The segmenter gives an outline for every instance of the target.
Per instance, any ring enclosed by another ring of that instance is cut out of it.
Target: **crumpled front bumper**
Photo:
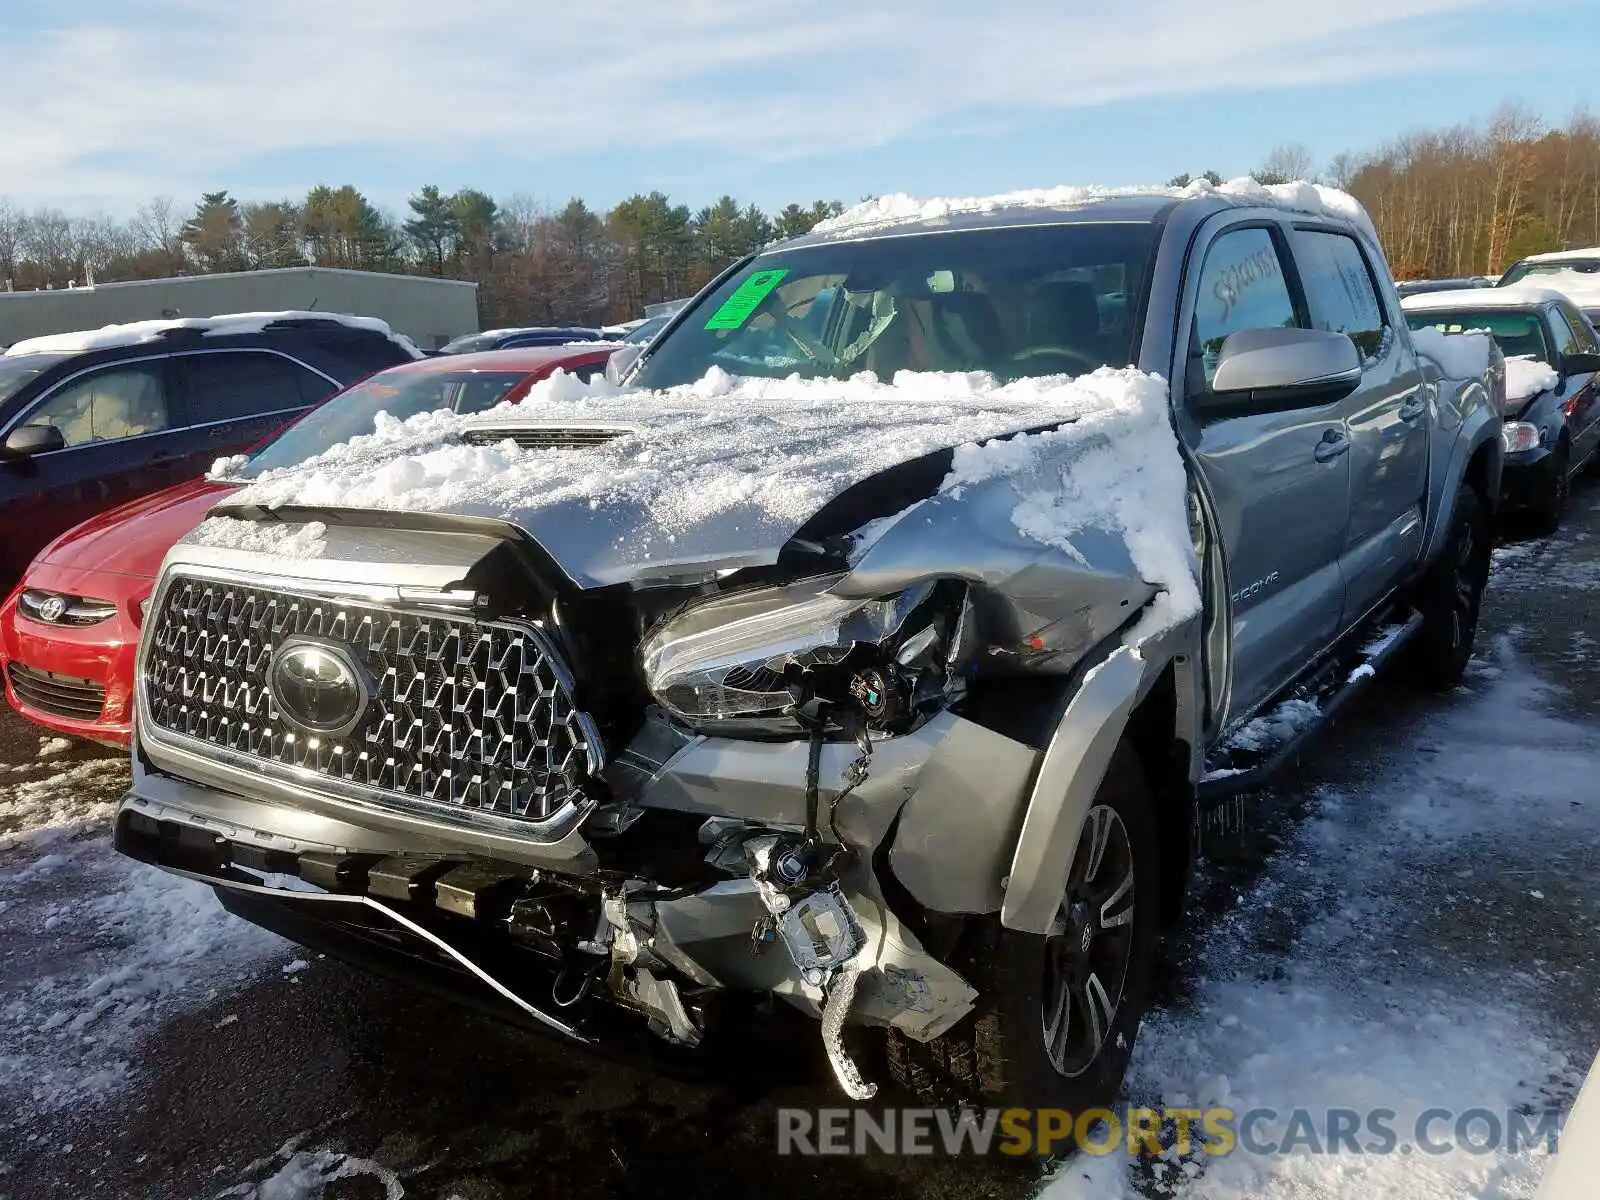
[[[552,980],[533,970],[508,927],[507,877],[594,894],[625,914],[629,955],[614,953],[605,996],[637,1011],[670,1040],[695,1042],[701,1029],[697,1000],[718,993],[767,993],[820,1020],[829,997],[775,938],[756,937],[771,919],[756,879],[735,875],[682,895],[622,890],[582,827],[556,842],[538,843],[508,833],[357,804],[259,775],[246,778],[191,751],[153,743],[135,748],[135,774],[117,815],[117,847],[135,857],[209,882],[243,915],[266,925],[292,910],[285,933],[339,955],[353,927],[375,927],[468,978],[499,1006],[512,1006],[536,1024],[577,1041],[591,1040],[590,1027]],[[977,993],[961,976],[930,953],[891,909],[877,872],[891,862],[898,883],[942,911],[996,912],[1036,751],[947,713],[911,734],[875,745],[870,776],[839,803],[832,824],[851,851],[838,873],[839,889],[864,938],[848,1022],[893,1027],[916,1040],[934,1039],[969,1012]],[[805,827],[805,745],[693,738],[653,762],[634,758],[640,806],[793,834]],[[828,806],[856,747],[824,746],[821,799]]]

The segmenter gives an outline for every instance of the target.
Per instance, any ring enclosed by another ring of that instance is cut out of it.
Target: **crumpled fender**
[[[1039,934],[1046,934],[1058,910],[1084,822],[1138,697],[1146,666],[1135,650],[1124,645],[1090,670],[1066,708],[1046,748],[1033,783],[1005,889],[1001,912],[1002,924],[1008,928]]]
[[[1136,646],[1122,644],[1087,671],[1057,723],[1033,779],[1004,891],[1000,915],[1005,928],[1038,934],[1047,933],[1061,903],[1086,818],[1131,716],[1170,665],[1178,664],[1177,726],[1171,736],[1191,747],[1190,778],[1198,768],[1200,707],[1187,692],[1197,685],[1197,672],[1187,668],[1198,660],[1198,626],[1192,619]]]

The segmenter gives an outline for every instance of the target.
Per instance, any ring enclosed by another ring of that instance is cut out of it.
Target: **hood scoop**
[[[459,437],[463,443],[476,446],[494,445],[508,440],[525,450],[591,448],[637,432],[634,428],[623,426],[541,426],[516,425],[499,427],[477,427],[463,431]]]

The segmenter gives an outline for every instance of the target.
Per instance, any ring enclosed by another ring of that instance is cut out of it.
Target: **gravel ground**
[[[1,716],[0,835],[0,1105],[16,1112],[0,1148],[0,1200],[67,1196],[328,1198],[662,1197],[802,1192],[809,1197],[999,1197],[1037,1194],[1040,1180],[980,1164],[927,1159],[779,1159],[773,1152],[776,1107],[838,1104],[812,1046],[741,1064],[716,1081],[684,1082],[582,1057],[308,954],[221,915],[205,890],[115,858],[103,823],[127,776],[120,760],[96,749],[55,745],[7,713]],[[1600,1039],[1600,879],[1600,742],[1600,489],[1587,488],[1560,537],[1500,550],[1481,649],[1466,688],[1439,700],[1380,686],[1305,757],[1297,776],[1254,804],[1243,830],[1212,831],[1193,914],[1174,938],[1129,1081],[1132,1097],[1172,1104],[1204,1096],[1236,1103],[1568,1104]],[[1044,1186],[1051,1196],[1530,1196],[1543,1163],[1536,1157],[1350,1163],[1180,1160],[1131,1169],[1118,1159],[1072,1159]]]

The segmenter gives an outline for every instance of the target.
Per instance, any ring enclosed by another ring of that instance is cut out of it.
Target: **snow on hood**
[[[947,487],[1011,470],[1030,487],[1014,519],[1021,532],[1045,544],[1060,544],[1086,515],[1123,532],[1152,585],[1191,590],[1184,468],[1171,425],[1165,381],[1129,368],[1000,384],[986,374],[901,373],[888,385],[867,373],[848,380],[739,379],[715,368],[697,383],[659,392],[631,391],[561,375],[536,385],[522,403],[467,417],[443,412],[422,413],[401,423],[381,414],[374,430],[294,467],[264,474],[229,500],[230,509],[248,506],[421,511],[509,519],[536,539],[580,586],[597,586],[671,573],[673,568],[727,569],[770,562],[811,516],[846,489],[900,463],[1004,435],[1075,422],[1046,439],[1017,439],[1013,448],[980,455],[962,449]],[[597,426],[627,430],[609,443],[577,449],[522,449],[508,439],[486,444],[463,443],[464,432]],[[240,533],[208,524],[191,540],[230,545]],[[1093,489],[1074,488],[1064,476],[1068,470],[1093,471]]]
[[[1459,333],[1446,333],[1436,328],[1427,327],[1410,332],[1415,350],[1433,360],[1448,377],[1462,380],[1481,379],[1488,369],[1492,350],[1492,337],[1486,331],[1470,330]]]
[[[812,232],[825,235],[854,234],[897,224],[936,221],[960,214],[988,213],[1011,208],[1040,208],[1069,209],[1120,196],[1166,196],[1178,201],[1215,196],[1352,221],[1377,242],[1376,230],[1363,206],[1351,194],[1324,185],[1302,182],[1266,186],[1246,176],[1215,185],[1202,178],[1184,187],[1152,187],[1063,186],[1021,190],[984,197],[922,199],[899,193],[869,199],[817,224]]]
[[[1523,402],[1542,392],[1557,387],[1560,381],[1560,375],[1546,363],[1532,356],[1515,356],[1506,359],[1506,390],[1508,402]]]
[[[381,334],[402,347],[414,358],[424,357],[408,337],[394,332],[382,319],[325,312],[286,310],[275,312],[227,314],[209,317],[176,318],[107,325],[98,329],[41,336],[20,341],[5,349],[6,357],[41,353],[69,354],[141,344],[155,340],[172,331],[184,329],[198,330],[205,336],[237,335],[258,333],[276,322],[303,320],[332,321],[354,329],[362,329]]]

